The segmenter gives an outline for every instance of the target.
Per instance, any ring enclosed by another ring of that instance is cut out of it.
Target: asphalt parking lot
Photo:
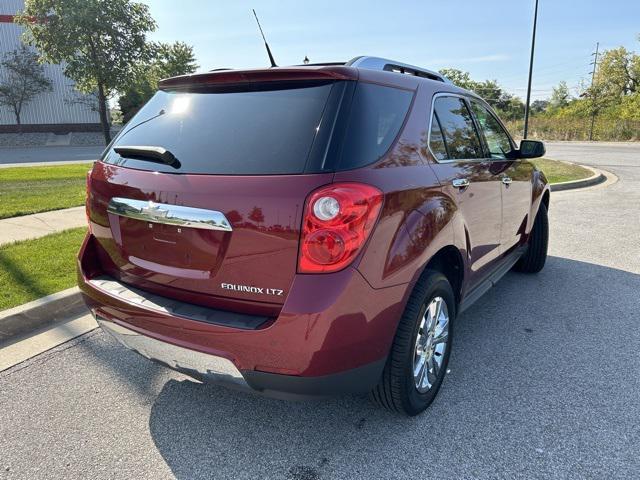
[[[94,331],[0,373],[0,479],[67,478],[195,479],[204,478],[276,478],[301,480],[347,478],[637,478],[640,471],[640,167],[640,144],[570,144],[548,144],[549,157],[602,167],[618,176],[617,181],[578,191],[557,192],[552,195],[550,256],[543,272],[534,276],[511,273],[458,320],[455,343],[448,376],[436,401],[426,413],[410,420],[375,408],[364,399],[351,397],[315,402],[289,403],[197,384],[124,350],[98,330]]]

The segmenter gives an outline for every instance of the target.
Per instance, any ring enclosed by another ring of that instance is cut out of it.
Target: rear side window
[[[344,170],[356,168],[373,163],[382,157],[388,150],[397,136],[407,114],[413,96],[413,92],[396,88],[364,83],[358,83],[354,96],[347,130],[341,156],[340,169]]]
[[[447,153],[447,158],[452,160],[465,159],[474,159],[483,158],[483,154],[480,142],[470,113],[463,99],[459,97],[439,97],[435,99],[434,110],[441,128]],[[437,139],[431,137],[430,145],[433,151],[437,144]]]
[[[146,146],[161,147],[171,152],[181,165],[178,169],[163,164],[122,157],[110,149],[102,161],[139,169],[176,173],[242,174],[295,174],[304,172],[307,159],[321,122],[324,109],[334,84],[329,83],[295,88],[273,88],[269,90],[202,93],[159,92],[138,112],[112,146]]]
[[[439,121],[435,112],[431,123],[430,140],[430,147],[431,151],[437,160],[446,160],[448,157],[447,151]]]

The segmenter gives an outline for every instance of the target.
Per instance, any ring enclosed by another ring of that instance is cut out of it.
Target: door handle
[[[501,180],[503,184],[508,185],[512,183],[512,179],[509,177],[505,176],[504,178],[503,176]]]
[[[452,181],[453,186],[460,189],[468,187],[470,185],[470,181],[468,179],[464,178],[465,179],[456,179]]]

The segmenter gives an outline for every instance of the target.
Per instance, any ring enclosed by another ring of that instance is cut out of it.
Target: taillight
[[[92,169],[87,172],[86,181],[86,187],[85,210],[86,216],[89,232],[90,233],[92,233],[91,229],[90,214],[89,206],[90,194],[90,182],[92,171]]]
[[[307,200],[304,213],[298,263],[298,272],[303,273],[326,273],[341,270],[352,262],[366,241],[377,219],[382,203],[383,195],[380,190],[372,186],[358,183],[336,183],[321,188],[312,193]]]

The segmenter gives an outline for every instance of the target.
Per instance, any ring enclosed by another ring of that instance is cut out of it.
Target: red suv
[[[513,267],[527,273],[541,270],[547,253],[549,189],[545,176],[525,159],[544,155],[544,144],[524,139],[518,148],[491,108],[475,94],[456,87],[437,73],[394,61],[360,56],[349,63],[238,71],[225,70],[168,79],[114,140],[87,177],[89,231],[78,257],[78,280],[86,302],[104,330],[141,355],[201,380],[211,380],[276,396],[299,397],[368,392],[376,403],[413,416],[426,408],[434,398],[446,372],[456,317]]]

